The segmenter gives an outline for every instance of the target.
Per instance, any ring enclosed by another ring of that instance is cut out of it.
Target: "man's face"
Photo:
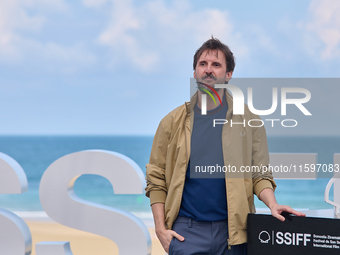
[[[232,75],[232,71],[228,72],[227,71],[226,61],[224,53],[220,50],[205,50],[198,59],[196,67],[194,73],[194,77],[198,83],[198,86],[201,87],[202,83],[207,84],[215,88],[215,84],[223,84],[227,81],[229,81]]]

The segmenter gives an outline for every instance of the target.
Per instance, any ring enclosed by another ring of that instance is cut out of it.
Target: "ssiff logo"
[[[272,245],[276,244],[280,245],[284,245],[291,246],[289,245],[297,246],[301,245],[302,246],[307,246],[311,241],[311,234],[307,233],[292,233],[288,232],[284,233],[280,231],[276,232],[276,235],[273,230],[272,233]],[[259,234],[258,239],[259,239],[261,243],[268,244],[271,239],[271,238],[270,234],[266,231],[261,231]]]
[[[262,231],[261,233],[260,231],[259,237],[258,237],[262,244],[263,243],[268,243],[270,239],[270,236],[268,232],[266,231]]]

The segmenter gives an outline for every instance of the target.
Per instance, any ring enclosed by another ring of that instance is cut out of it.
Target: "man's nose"
[[[209,63],[206,67],[205,73],[206,71],[207,75],[208,73],[211,74],[212,72],[211,66]]]

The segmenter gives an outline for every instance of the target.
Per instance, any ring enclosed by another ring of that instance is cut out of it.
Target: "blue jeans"
[[[184,237],[186,239],[182,242],[175,238],[171,239],[169,250],[169,255],[239,255],[246,255],[247,251],[247,245],[243,244],[230,246],[232,248],[228,250],[228,225],[227,221],[207,222],[203,222],[195,221],[190,218],[179,216],[173,224],[173,230]]]

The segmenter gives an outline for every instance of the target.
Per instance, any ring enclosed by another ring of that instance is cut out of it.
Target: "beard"
[[[221,88],[215,88],[215,85],[218,84],[223,84],[227,83],[225,79],[226,78],[218,78],[214,76],[211,74],[207,74],[199,78],[197,77],[196,79],[197,87],[203,89],[205,89],[211,93],[214,92],[207,86],[210,86],[216,90],[217,93]],[[207,94],[204,90],[201,90],[202,93]],[[212,78],[207,80],[206,78]]]

